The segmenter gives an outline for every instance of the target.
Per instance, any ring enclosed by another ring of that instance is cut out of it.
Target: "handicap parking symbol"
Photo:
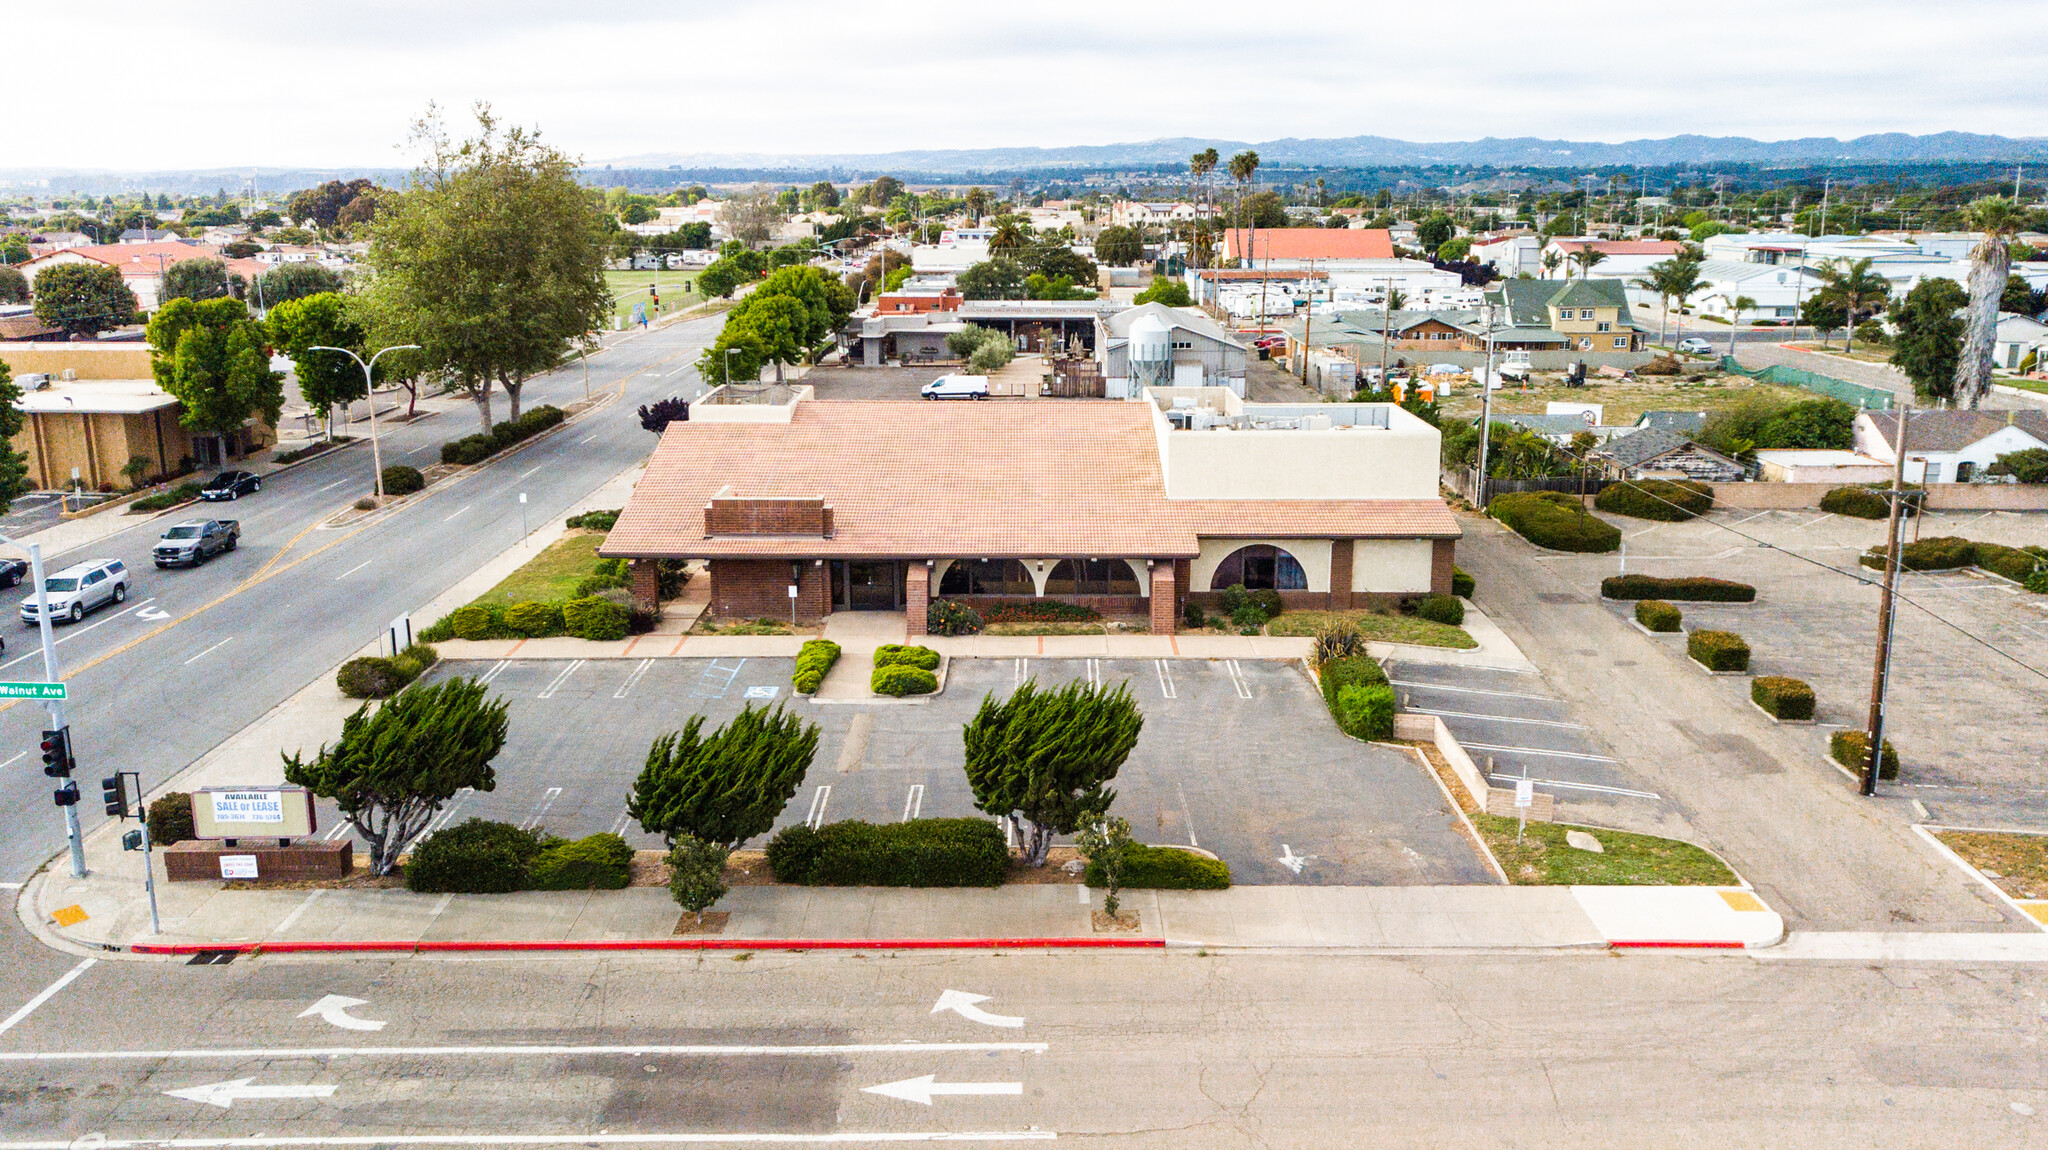
[[[777,697],[780,687],[773,685],[751,686],[745,690],[745,697],[749,699],[773,699]]]

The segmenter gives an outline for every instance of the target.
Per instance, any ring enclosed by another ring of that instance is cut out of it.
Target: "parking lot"
[[[987,693],[1004,694],[1028,678],[1049,686],[1075,679],[1128,683],[1147,719],[1140,740],[1115,782],[1116,806],[1141,841],[1185,843],[1217,853],[1240,883],[1419,885],[1489,881],[1489,870],[1467,841],[1436,783],[1407,751],[1355,742],[1337,731],[1302,666],[1291,662],[1218,660],[954,660],[944,693],[923,704],[793,705],[822,729],[818,756],[777,825],[856,818],[885,823],[919,817],[977,816],[962,768],[961,730]],[[625,797],[653,739],[700,713],[715,727],[749,704],[786,703],[792,663],[787,658],[445,662],[431,676],[481,675],[510,706],[510,729],[492,793],[463,793],[443,813],[443,824],[475,816],[537,826],[570,837],[615,830],[643,849],[662,845],[625,819]]]

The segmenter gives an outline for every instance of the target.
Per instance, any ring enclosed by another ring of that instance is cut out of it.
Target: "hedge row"
[[[841,649],[837,643],[823,639],[812,639],[802,643],[796,661],[792,682],[794,691],[803,694],[814,694],[825,676],[840,657]]]
[[[1122,887],[1128,889],[1203,890],[1229,889],[1231,883],[1228,868],[1222,861],[1172,847],[1156,847],[1131,842],[1125,849]],[[1106,885],[1099,863],[1090,862],[1083,876],[1085,885],[1099,888]]]
[[[876,666],[871,676],[871,689],[875,694],[896,697],[931,694],[938,689],[937,678],[933,672],[914,665],[898,663]]]
[[[1316,669],[1328,709],[1341,730],[1359,739],[1376,740],[1392,738],[1395,697],[1384,671],[1376,660],[1363,655],[1327,659]]]
[[[1466,611],[1464,601],[1454,595],[1432,595],[1423,597],[1415,602],[1414,612],[1417,617],[1427,621],[1456,626],[1463,623]]]
[[[610,509],[589,511],[578,515],[569,517],[564,521],[568,529],[589,529],[609,532],[614,526],[623,509]]]
[[[464,465],[479,463],[493,455],[564,422],[565,416],[561,409],[552,405],[542,405],[524,413],[516,419],[494,424],[489,434],[478,434],[443,443],[440,454],[441,463]]]
[[[977,634],[983,629],[984,619],[976,610],[956,601],[947,599],[936,599],[929,604],[927,610],[927,629],[930,634],[948,637]]]
[[[1676,633],[1681,629],[1682,611],[1669,602],[1653,599],[1638,600],[1635,612],[1636,621],[1651,632]]]
[[[1822,496],[1818,506],[1822,511],[1870,520],[1887,519],[1889,515],[1888,485],[1870,486],[1845,486],[1832,489]],[[1918,514],[1926,492],[1916,489],[1908,489],[1902,502],[1902,516],[1909,517]]]
[[[1767,713],[1780,720],[1809,720],[1814,717],[1816,706],[1815,694],[1811,687],[1803,681],[1783,676],[1761,676],[1752,680],[1751,687],[1752,700]]]
[[[1830,737],[1830,756],[1837,762],[1860,775],[1867,768],[1869,751],[1869,738],[1863,731],[1838,731]],[[1894,745],[1887,738],[1883,745],[1879,773],[1880,779],[1894,779],[1898,776],[1899,760]]]
[[[818,886],[993,887],[1002,884],[1010,858],[1003,833],[992,820],[950,817],[881,825],[855,820],[833,823],[814,829],[805,824],[792,825],[777,833],[766,846],[766,859],[779,882]]]
[[[485,640],[546,637],[560,635],[603,641],[623,638],[637,627],[643,632],[653,624],[653,614],[633,611],[630,594],[620,589],[609,589],[560,604],[542,601],[527,601],[513,604],[473,603],[459,608],[421,633],[423,638],[438,641],[446,639]]]
[[[1600,591],[1604,598],[1620,600],[1657,599],[1667,601],[1728,602],[1752,602],[1756,595],[1755,587],[1747,584],[1711,577],[1659,578],[1645,575],[1633,574],[1603,578]]]
[[[394,657],[361,657],[345,662],[337,672],[337,685],[345,696],[361,699],[388,697],[411,683],[439,660],[438,652],[431,646],[416,643],[406,648]]]
[[[1712,508],[1714,501],[1713,489],[1705,484],[1689,480],[1679,481],[1651,479],[1629,481],[1608,486],[1595,497],[1595,507],[1600,510],[1637,518],[1674,522],[1689,520],[1705,513]]]
[[[1454,566],[1452,577],[1452,593],[1457,596],[1469,599],[1476,592],[1476,581],[1472,575],[1460,568]]]
[[[1740,636],[1730,632],[1700,629],[1689,633],[1687,647],[1688,656],[1711,671],[1722,672],[1746,671],[1749,666],[1750,648]]]
[[[527,889],[550,890],[620,889],[628,886],[633,851],[620,836],[604,832],[575,841],[547,835],[543,831],[475,818],[433,834],[412,848],[404,869],[408,889],[422,893],[502,893]]]
[[[1900,552],[1900,565],[1903,569],[1917,571],[1946,570],[1974,566],[2027,586],[2029,590],[2040,590],[2039,580],[2048,570],[2048,547],[2034,545],[2018,548],[1993,543],[1975,542],[1958,537],[1931,537],[1904,545]],[[1859,560],[1864,567],[1882,570],[1885,564],[1885,549],[1880,546],[1867,550]]]
[[[1080,604],[1044,599],[1006,600],[985,603],[976,608],[985,623],[1072,622],[1095,622],[1103,618],[1100,612]]]
[[[931,648],[919,645],[885,644],[878,647],[874,654],[874,663],[877,668],[895,665],[904,665],[935,672],[940,663],[940,654]]]
[[[1560,492],[1524,492],[1498,495],[1488,505],[1487,513],[1538,546],[1557,551],[1588,553],[1616,551],[1622,538],[1619,529],[1586,512],[1580,498]]]

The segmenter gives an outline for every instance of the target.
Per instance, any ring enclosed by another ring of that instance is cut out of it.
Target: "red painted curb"
[[[1164,949],[1164,939],[1136,938],[879,939],[706,939],[577,940],[381,941],[318,941],[218,944],[134,944],[128,949],[135,954],[190,955],[204,952],[248,954],[379,952],[509,952],[532,951],[738,950],[749,951],[780,950],[983,949],[1010,948],[1055,949]]]
[[[1610,940],[1608,944],[1611,949],[1651,949],[1655,948],[1678,949],[1746,949],[1746,944],[1739,941],[1705,940]]]

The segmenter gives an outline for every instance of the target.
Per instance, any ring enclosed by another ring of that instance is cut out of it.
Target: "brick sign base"
[[[226,855],[256,857],[258,879],[336,879],[348,877],[352,869],[353,843],[347,840],[336,842],[296,842],[286,847],[249,845],[246,839],[241,846],[229,847],[212,840],[186,840],[163,849],[167,875],[170,881],[221,881],[220,857]]]

